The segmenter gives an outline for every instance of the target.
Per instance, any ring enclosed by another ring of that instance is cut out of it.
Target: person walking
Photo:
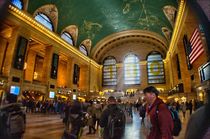
[[[146,132],[145,130],[146,138],[149,139],[173,139],[173,137],[172,133],[174,125],[173,124],[173,120],[170,112],[167,106],[158,96],[159,92],[155,87],[151,86],[149,86],[143,90],[147,104],[146,109],[145,126]]]

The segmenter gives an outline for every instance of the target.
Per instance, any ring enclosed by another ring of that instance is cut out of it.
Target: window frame
[[[69,32],[65,31],[61,34],[61,38],[67,42],[69,44],[73,46],[74,46],[74,40],[72,36]],[[64,35],[69,38],[71,39],[72,43],[72,44],[62,37],[62,35]],[[68,34],[68,35],[67,36],[67,34]]]
[[[79,51],[85,55],[88,56],[88,51],[85,45],[84,44],[80,44],[82,45],[79,45]],[[83,51],[82,52],[80,48],[83,48],[81,49],[85,51],[85,54]]]
[[[18,7],[15,3],[14,5],[14,1],[18,1],[16,0],[10,0],[10,3],[14,6],[21,10],[25,9],[24,8],[24,4],[23,0],[17,0],[21,3],[22,7],[23,8]]]
[[[128,86],[131,85],[140,85],[141,83],[141,79],[140,64],[139,65],[140,60],[139,57],[135,54],[129,53],[131,54],[127,54],[124,59],[123,64],[124,65],[123,68],[124,85]],[[135,64],[136,68],[137,69],[134,69],[130,68],[134,71],[132,72],[136,72],[137,70],[137,75],[135,76],[131,76],[134,78],[130,78],[132,80],[129,80],[129,78],[127,80],[126,78],[127,74],[126,76],[126,71],[129,71],[125,69],[127,68],[125,67],[127,67],[126,64],[129,64],[129,62],[127,63],[125,63],[126,59],[130,56],[133,56],[134,58],[138,60],[138,61],[134,63],[135,62],[131,62],[130,64]],[[135,83],[126,83],[126,81],[132,82],[132,81]],[[139,83],[136,83],[137,82]]]
[[[117,86],[117,79],[118,79],[117,74],[117,64],[116,66],[117,63],[116,58],[112,56],[109,56],[105,58],[103,62],[103,69],[102,72],[103,70],[102,77],[102,85],[105,86]],[[105,80],[104,75],[106,73],[110,73],[112,72],[109,71],[105,72],[104,69],[105,66],[108,66],[106,67],[111,66],[115,66],[116,70],[112,71],[113,74],[114,72],[115,73],[115,77],[117,78],[108,78],[105,79],[109,79],[111,80],[107,83],[113,83],[114,82],[114,84],[105,84],[104,78]],[[107,65],[104,65],[106,63],[104,62],[108,60],[114,60],[115,63]],[[115,80],[116,80],[116,81],[112,81]]]
[[[54,25],[50,17],[44,13],[40,12],[41,13],[37,13],[34,18],[34,19],[48,29],[52,31],[54,31]],[[41,16],[42,20],[44,20],[49,23],[51,24],[52,29],[47,26],[35,18],[37,17],[38,15],[40,19]],[[42,17],[42,15],[43,15],[43,16]]]
[[[165,69],[165,65],[163,61],[163,57],[162,57],[161,53],[157,52],[158,51],[154,51],[152,52],[147,55],[147,60],[146,58],[147,62],[147,67],[146,65],[147,69],[147,83],[150,84],[165,84],[166,82]],[[149,72],[151,68],[149,68],[149,63],[155,62],[153,61],[157,62],[161,62],[162,64],[161,63],[161,68],[159,68],[163,73],[162,75],[158,74],[160,75],[151,75],[149,76],[149,73],[151,72]],[[160,55],[162,60],[158,60],[148,61],[149,56],[151,56],[152,55]],[[160,78],[164,80],[161,82],[157,79],[155,79],[159,76],[159,77],[163,76],[163,78]],[[150,80],[155,81],[159,81],[154,83],[149,82]],[[155,77],[157,77],[153,79],[149,79],[149,77]]]

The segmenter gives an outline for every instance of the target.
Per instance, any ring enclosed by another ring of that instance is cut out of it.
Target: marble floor
[[[64,124],[63,126],[62,120],[59,115],[49,114],[27,114],[27,119],[26,132],[24,135],[23,139],[61,139],[64,129]],[[140,122],[141,120],[136,112],[134,112],[134,115],[133,120],[129,119],[126,124],[126,126],[125,135],[123,139],[145,139],[145,137],[143,135],[141,126]],[[185,120],[180,112],[180,116],[183,124],[183,127],[179,137],[175,137],[175,139],[183,139],[188,119],[189,119],[189,115],[188,113],[186,118]],[[99,133],[97,133],[93,135],[87,135],[85,134],[89,131],[88,130],[86,126],[84,129],[83,136],[82,135],[81,139],[100,139],[99,137]]]

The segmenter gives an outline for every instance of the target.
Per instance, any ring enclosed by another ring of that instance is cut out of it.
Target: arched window
[[[108,57],[104,60],[103,67],[103,85],[106,86],[110,86],[117,85],[117,72],[116,61],[114,57],[108,56],[110,57]]]
[[[163,60],[161,54],[157,52],[152,52],[152,53],[148,55],[147,60],[147,67],[148,79],[148,83],[150,84],[154,84],[165,83],[165,79],[164,66]]]
[[[73,46],[74,44],[73,38],[72,37],[69,33],[65,32],[63,32],[61,36],[61,38],[62,38],[67,42]]]
[[[84,54],[87,56],[88,56],[88,52],[86,47],[82,44],[79,46],[79,50]]]
[[[124,84],[130,85],[135,84],[140,84],[140,71],[139,60],[137,56],[133,54],[128,54],[130,55],[127,55],[124,61]]]
[[[15,6],[21,10],[23,9],[24,5],[22,0],[11,0],[11,3]]]
[[[35,20],[36,20],[43,25],[52,31],[53,31],[53,24],[49,17],[42,13],[40,13],[35,16]]]

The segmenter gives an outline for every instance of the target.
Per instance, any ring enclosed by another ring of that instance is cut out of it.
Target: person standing
[[[182,104],[181,109],[183,113],[183,116],[185,119],[186,115],[186,110],[187,108],[186,103],[182,102]]]
[[[100,119],[102,112],[102,107],[99,101],[97,101],[97,103],[93,106],[95,106],[95,110],[94,108],[95,112],[96,122],[95,121],[96,125],[96,131],[98,128]]]
[[[147,139],[173,139],[173,137],[172,133],[174,125],[173,124],[173,120],[170,112],[167,106],[158,96],[159,92],[155,87],[151,86],[149,86],[143,90],[145,96],[146,102],[147,100],[146,112],[145,123],[146,135]]]
[[[69,114],[70,110],[70,102],[68,101],[65,106],[64,109],[64,114],[63,121],[65,124],[65,130],[68,131],[69,130],[70,122],[70,118]]]
[[[88,122],[87,123],[89,127],[89,133],[88,131],[87,136],[88,134],[95,134],[96,131],[95,126],[95,119],[96,121],[94,106],[93,107],[93,103],[91,100],[89,107],[87,108],[87,112],[89,116],[88,117]],[[93,133],[92,133],[92,129],[93,129]]]
[[[145,125],[144,122],[146,111],[146,100],[144,99],[142,104],[139,109],[139,114],[142,119],[141,120],[141,124],[144,125]]]
[[[192,114],[193,104],[192,105],[192,100],[190,100],[189,105],[188,103],[190,114],[191,115]]]

